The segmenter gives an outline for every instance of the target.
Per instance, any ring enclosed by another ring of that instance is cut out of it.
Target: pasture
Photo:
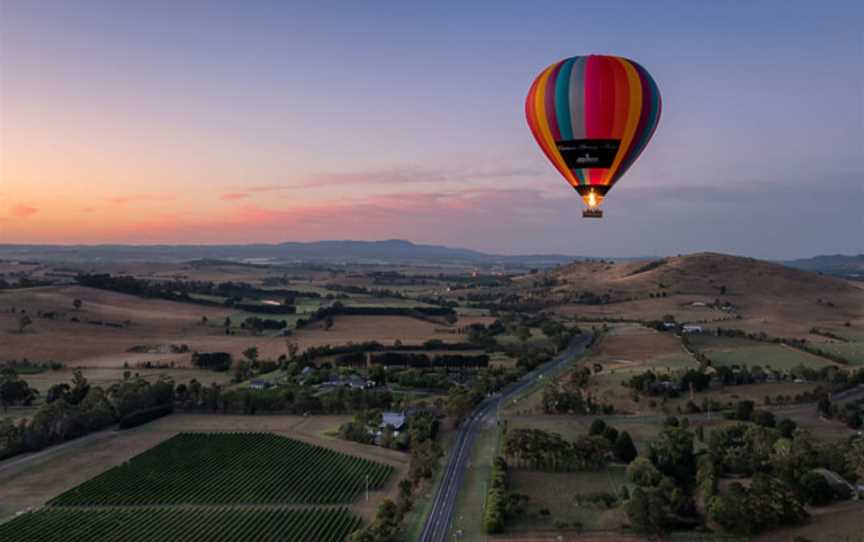
[[[856,341],[852,342],[835,342],[819,344],[817,348],[842,356],[852,364],[856,365],[864,365],[864,341]]]
[[[817,369],[822,367],[837,365],[828,360],[781,344],[759,344],[759,345],[712,351],[708,355],[713,365],[718,366],[746,365],[750,367],[757,365],[764,369],[769,368],[775,370],[785,371],[801,365]]]
[[[525,506],[525,514],[512,522],[512,531],[547,529],[553,528],[556,522],[571,525],[578,524],[587,530],[610,530],[620,528],[621,524],[627,522],[626,512],[620,507],[606,508],[598,505],[580,504],[576,501],[577,494],[583,494],[599,492],[617,494],[621,486],[626,484],[625,468],[611,467],[602,471],[592,472],[546,472],[516,469],[510,471],[512,492],[527,495],[530,499]],[[549,511],[548,516],[539,512],[544,509]]]

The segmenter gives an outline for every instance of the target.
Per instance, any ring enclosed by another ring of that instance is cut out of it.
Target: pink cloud
[[[235,201],[247,198],[250,195],[247,193],[236,192],[234,193],[227,193],[222,195],[220,199],[224,201]]]
[[[260,185],[248,187],[249,192],[268,192],[332,186],[385,185],[451,183],[474,180],[497,179],[532,176],[538,174],[538,169],[504,165],[491,167],[475,167],[443,169],[414,166],[400,166],[375,170],[354,172],[332,172],[316,174],[292,183]]]
[[[533,189],[478,189],[429,193],[420,192],[396,193],[352,199],[340,199],[313,205],[296,205],[280,208],[266,207],[251,203],[242,204],[219,216],[204,218],[193,218],[187,215],[174,216],[164,215],[124,224],[112,230],[115,241],[143,243],[178,242],[228,243],[298,241],[326,239],[362,239],[405,238],[423,242],[440,242],[446,239],[457,245],[465,245],[469,237],[506,238],[507,232],[517,232],[524,224],[542,224],[549,212],[550,203],[555,207],[557,203],[544,197],[542,193]]]
[[[132,203],[150,201],[162,202],[173,201],[177,199],[176,194],[166,193],[152,193],[148,194],[141,194],[113,197],[106,200],[109,204],[116,206],[123,206]]]
[[[38,208],[29,205],[23,204],[17,204],[11,208],[11,214],[16,217],[24,219],[29,217],[39,212]]]

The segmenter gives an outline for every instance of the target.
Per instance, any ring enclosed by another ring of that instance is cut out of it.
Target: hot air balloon
[[[536,140],[549,160],[579,194],[587,206],[582,217],[601,218],[603,213],[599,207],[613,185],[625,174],[642,152],[656,129],[661,111],[661,99],[657,84],[643,67],[631,60],[622,57],[601,55],[589,55],[568,58],[552,64],[540,73],[534,81],[526,98],[526,115],[528,124]]]

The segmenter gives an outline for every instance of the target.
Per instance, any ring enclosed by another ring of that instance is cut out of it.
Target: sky
[[[709,250],[775,259],[864,251],[864,3],[858,1],[650,2],[362,2],[170,1],[136,2],[0,0],[0,243],[82,243],[177,244],[392,239],[464,247],[502,254],[553,253],[599,256],[661,256]],[[636,60],[654,76],[663,97],[663,113],[651,144],[604,202],[605,219],[583,220],[581,200],[544,158],[526,126],[523,101],[532,81],[543,68],[561,58],[592,53],[621,55]]]

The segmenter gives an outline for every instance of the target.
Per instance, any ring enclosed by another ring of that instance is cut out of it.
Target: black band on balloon
[[[600,196],[605,196],[610,189],[611,189],[611,185],[578,185],[573,188],[582,196],[585,196],[592,192]]]
[[[620,145],[620,139],[577,139],[573,140],[556,141],[556,146],[569,169],[581,169],[596,168],[607,169],[612,167]]]

